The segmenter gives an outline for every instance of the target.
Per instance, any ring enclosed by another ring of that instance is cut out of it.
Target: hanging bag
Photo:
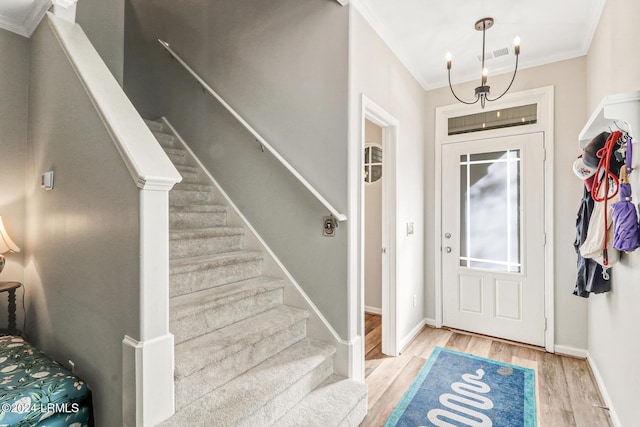
[[[638,223],[638,218],[635,205],[632,202],[632,191],[631,186],[628,180],[628,176],[632,171],[632,148],[633,142],[630,137],[627,141],[625,164],[620,171],[620,178],[619,193],[620,201],[612,205],[613,212],[612,212],[614,228],[613,248],[623,251],[631,252],[640,247],[640,227]]]

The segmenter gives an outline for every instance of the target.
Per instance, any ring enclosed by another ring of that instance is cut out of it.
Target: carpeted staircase
[[[245,228],[227,226],[227,207],[222,200],[216,200],[214,188],[207,176],[162,122],[146,122],[184,179],[170,191],[170,329],[175,337],[175,376],[176,414],[162,425],[171,426],[348,426],[357,426],[367,413],[365,384],[334,375],[333,368],[334,346],[306,337],[307,311],[283,305],[283,281],[262,275],[262,253],[243,250]]]

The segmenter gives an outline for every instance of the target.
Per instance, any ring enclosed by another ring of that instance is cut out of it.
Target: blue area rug
[[[385,427],[401,426],[492,427],[536,427],[535,375],[533,370],[442,348],[436,347],[386,423]]]

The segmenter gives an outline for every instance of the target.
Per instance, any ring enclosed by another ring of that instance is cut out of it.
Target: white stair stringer
[[[255,239],[253,229],[245,223],[230,220],[230,202],[219,196],[219,187],[214,187],[207,172],[202,169],[182,140],[172,134],[170,126],[160,122],[146,121],[149,127],[184,179],[169,192],[170,260],[170,329],[175,338],[175,371],[176,414],[162,424],[168,426],[263,426],[280,425],[357,426],[367,413],[366,385],[335,374],[336,346],[307,337],[309,311],[284,305],[288,285],[286,281],[265,275],[265,256],[253,243],[247,248],[246,239]]]

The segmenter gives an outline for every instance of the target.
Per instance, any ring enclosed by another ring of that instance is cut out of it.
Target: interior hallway
[[[602,401],[587,364],[584,360],[547,353],[536,347],[521,345],[481,336],[444,329],[437,329],[426,326],[398,358],[386,356],[381,353],[381,316],[365,312],[365,376],[368,387],[368,414],[360,426],[382,426],[406,391],[434,348],[438,346],[520,366],[531,368],[536,371],[536,390],[539,427],[607,427],[611,425],[607,411],[596,405],[602,405]]]

